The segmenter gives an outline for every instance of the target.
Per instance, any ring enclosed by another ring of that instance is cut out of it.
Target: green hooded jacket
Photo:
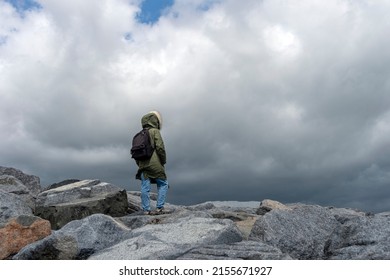
[[[147,160],[137,161],[137,164],[139,168],[136,175],[136,179],[141,179],[141,173],[143,173],[145,178],[153,179],[167,179],[164,166],[166,163],[166,153],[164,143],[160,131],[162,123],[161,118],[159,113],[154,111],[147,114],[142,117],[141,122],[143,128],[148,128],[151,141],[152,145],[155,149],[150,159]]]

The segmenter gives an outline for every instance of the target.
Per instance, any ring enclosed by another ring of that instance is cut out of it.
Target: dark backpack
[[[151,143],[149,132],[148,128],[144,128],[133,137],[132,146],[130,152],[131,156],[136,160],[146,160],[150,158],[152,156],[154,149]]]

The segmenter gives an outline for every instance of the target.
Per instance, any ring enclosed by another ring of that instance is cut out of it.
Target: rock
[[[206,211],[215,208],[215,205],[213,203],[209,202],[205,202],[200,204],[184,207],[187,209],[193,211]]]
[[[41,190],[40,180],[38,176],[30,175],[26,174],[19,170],[14,168],[4,167],[0,167],[0,175],[9,175],[14,177],[21,181],[25,187],[26,186],[31,194],[31,195],[35,197]]]
[[[390,217],[379,215],[370,215],[366,216],[356,215],[342,220],[342,224],[334,231],[327,244],[325,250],[325,252],[329,259],[340,260],[390,260]]]
[[[24,201],[25,201],[28,206],[34,211],[35,207],[35,199],[28,188],[18,179],[10,175],[1,175],[0,178],[0,190],[5,191],[3,192],[11,193],[16,195]]]
[[[142,211],[141,201],[140,192],[136,192],[132,191],[133,192],[127,192],[128,204],[130,214],[131,213]],[[153,203],[153,199],[151,199],[151,204]],[[152,198],[152,195],[151,196]]]
[[[292,258],[308,260],[315,259],[321,259],[325,258],[324,251],[325,245],[331,234],[340,225],[334,217],[328,210],[319,206],[303,205],[294,207],[290,209],[279,209],[273,210],[258,218],[249,237],[252,240],[258,240],[270,245],[278,248],[284,253],[289,254]]]
[[[178,258],[182,260],[288,260],[292,258],[287,254],[282,253],[279,249],[266,244],[261,242],[247,241],[240,242],[229,244],[224,244],[210,245],[194,249]]]
[[[289,207],[277,201],[266,199],[261,202],[259,207],[256,212],[256,214],[261,215],[263,215],[268,212],[275,209],[288,209]]]
[[[4,191],[0,189],[0,223],[4,223],[8,221],[9,219],[22,215],[32,215],[32,209],[17,195],[11,193],[5,192]]]
[[[91,256],[89,259],[96,260],[105,260],[109,259],[113,260],[132,259],[176,259],[191,249],[211,244],[227,244],[242,241],[242,235],[232,221],[228,220],[221,220],[210,218],[200,218],[189,217],[176,219],[175,222],[162,224],[147,225],[132,231],[130,238],[110,248],[104,250]]]
[[[351,219],[355,219],[357,217],[364,217],[368,214],[367,213],[352,209],[344,208],[340,208],[328,207],[330,213],[335,217],[338,222],[342,224]]]
[[[94,253],[105,248],[113,245],[126,238],[131,230],[111,217],[103,214],[94,214],[84,219],[70,222],[58,231],[56,231],[50,236],[40,241],[26,247],[15,256],[14,259],[22,260],[41,259],[85,259]]]
[[[376,216],[390,217],[390,212],[384,212],[376,214]]]
[[[16,218],[12,218],[5,224],[0,224],[0,259],[4,259],[13,254],[18,253],[20,249],[21,249],[27,245],[43,238],[51,234],[51,230],[49,221],[44,220],[38,217],[34,216],[21,215]]]
[[[247,216],[246,219],[240,220],[241,221],[236,221],[235,224],[242,234],[244,239],[247,240],[249,239],[250,234],[257,219],[257,217],[253,216]]]
[[[246,209],[242,209],[226,207],[221,208],[213,207],[204,211],[196,211],[202,213],[208,213],[211,217],[219,219],[228,219],[233,221],[242,234],[244,239],[248,239],[253,226],[258,216],[253,214],[249,214],[253,211],[246,211]],[[193,209],[199,209],[198,207]],[[190,207],[186,209],[191,209]],[[244,212],[239,210],[244,210]]]
[[[107,215],[101,214],[94,214],[84,219],[70,222],[59,231],[61,234],[68,235],[75,237],[79,251],[77,257],[79,259],[84,259],[93,253],[117,243],[122,240],[128,235],[130,230],[123,224],[117,221],[113,218]]]
[[[95,180],[66,180],[49,186],[45,191],[39,192],[40,187],[39,178],[12,168],[0,167],[0,259],[31,260],[77,260],[81,259],[104,260],[178,259],[183,260],[280,260],[297,259],[308,260],[319,259],[342,260],[390,260],[390,212],[374,214],[347,208],[324,207],[299,203],[285,205],[277,201],[267,199],[260,202],[212,201],[190,206],[165,205],[169,213],[158,215],[144,215],[141,206],[140,192],[134,191],[128,192],[111,184]],[[157,194],[151,192],[151,206],[155,207]]]
[[[64,235],[58,234],[55,232],[49,236],[41,240],[26,246],[19,252],[13,258],[13,260],[70,260],[75,259],[78,253],[77,240],[73,237],[68,235]]]
[[[244,239],[247,240],[249,236],[253,226],[258,216],[256,214],[256,210],[258,206],[258,202],[251,201],[249,202],[222,201],[221,201],[212,201],[190,206],[186,206],[183,208],[191,211],[195,211],[199,212],[208,213],[211,217],[219,219],[229,219],[233,221],[242,234]]]
[[[232,212],[244,212],[250,214],[256,214],[256,210],[258,206],[258,202],[252,201],[247,202],[233,201],[207,201],[209,202],[205,202],[198,204],[190,206],[186,206],[187,210],[198,211],[207,211],[215,209],[218,211],[223,210],[223,211]]]
[[[149,215],[145,215],[141,214],[144,212],[137,212],[140,214],[136,215],[135,213],[130,215],[114,218],[120,223],[121,223],[131,230],[142,227],[148,224],[153,224],[160,223],[161,221],[161,216],[156,217],[156,216]]]
[[[50,221],[53,229],[58,229],[73,220],[81,219],[93,214],[100,213],[112,216],[123,216],[127,214],[128,204],[126,191],[109,183],[103,183],[98,180],[85,180],[75,183],[48,190],[41,193],[37,196],[35,214]]]
[[[55,183],[50,185],[45,188],[44,191],[48,190],[53,189],[67,185],[79,182],[82,180],[74,179],[68,179],[57,183]]]
[[[90,256],[87,260],[153,260],[174,259],[182,254],[190,248],[189,244],[188,246],[180,244],[178,245],[164,242],[160,240],[154,235],[147,233],[144,235],[140,235],[136,237],[128,239],[112,247],[108,248]]]

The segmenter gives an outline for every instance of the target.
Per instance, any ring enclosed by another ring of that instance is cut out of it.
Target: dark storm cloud
[[[1,165],[17,167],[40,177],[45,185],[69,178],[97,178],[134,190],[140,188],[134,177],[137,168],[128,155],[131,136],[139,130],[142,115],[153,109],[160,110],[164,119],[163,135],[168,153],[167,169],[171,187],[169,198],[171,203],[186,204],[214,200],[260,200],[268,198],[286,202],[306,202],[376,211],[388,211],[390,174],[389,146],[390,126],[390,55],[387,51],[389,23],[386,19],[390,7],[387,1],[302,1],[298,4],[292,1],[176,1],[153,26],[136,21],[141,1],[119,1],[101,1],[99,5],[75,1],[41,1],[42,9],[28,12],[23,18],[9,5],[2,0],[0,14],[0,51]]]

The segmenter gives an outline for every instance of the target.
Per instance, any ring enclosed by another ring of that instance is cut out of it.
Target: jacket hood
[[[141,122],[143,128],[145,128],[147,127],[161,129],[162,125],[162,120],[161,115],[159,112],[155,111],[152,111],[142,117]]]

